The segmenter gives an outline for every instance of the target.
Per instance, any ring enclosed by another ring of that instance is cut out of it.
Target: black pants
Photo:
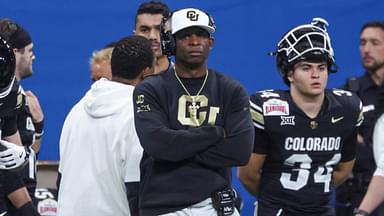
[[[6,211],[7,211],[6,203],[5,199],[6,195],[4,188],[4,176],[2,172],[0,172],[0,214]]]

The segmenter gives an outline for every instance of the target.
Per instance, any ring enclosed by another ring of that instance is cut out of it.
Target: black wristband
[[[364,216],[369,216],[369,213],[367,211],[360,209],[355,208],[353,212],[353,215],[359,215],[357,214]]]
[[[35,133],[34,136],[35,134],[35,139],[41,139],[44,134],[44,131],[43,131],[40,133],[35,132]]]
[[[35,207],[33,206],[32,202],[29,202],[25,204],[21,207],[17,209],[18,213],[22,216],[40,216],[40,215],[37,211]]]
[[[43,120],[39,122],[35,122],[33,123],[35,128],[35,132],[39,134],[41,134],[43,132],[44,124],[44,118]]]

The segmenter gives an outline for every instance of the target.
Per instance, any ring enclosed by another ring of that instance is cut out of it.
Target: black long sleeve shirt
[[[140,142],[144,149],[143,157],[141,163],[141,178],[139,195],[140,215],[158,215],[179,210],[194,204],[207,198],[215,191],[231,186],[227,173],[231,167],[243,165],[247,163],[251,153],[254,134],[249,108],[248,96],[242,86],[237,82],[213,70],[209,70],[207,81],[201,93],[196,96],[204,81],[204,77],[200,78],[182,79],[183,84],[196,100],[195,105],[199,106],[196,117],[189,112],[192,105],[192,99],[182,87],[176,78],[172,68],[166,72],[148,78],[136,87],[134,94],[135,106],[135,120],[136,128]]]

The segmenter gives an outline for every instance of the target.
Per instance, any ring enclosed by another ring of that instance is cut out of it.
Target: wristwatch
[[[353,212],[353,216],[354,215],[369,216],[369,213],[367,211],[360,209],[355,208]]]

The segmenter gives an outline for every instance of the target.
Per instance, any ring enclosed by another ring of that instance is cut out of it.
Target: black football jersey
[[[0,138],[1,138],[13,135],[17,132],[17,127],[16,120],[17,122],[16,114],[17,110],[20,105],[21,99],[21,95],[19,89],[19,85],[16,80],[13,85],[11,90],[7,96],[0,98]],[[17,173],[0,171],[0,214],[7,210],[5,199],[7,191],[4,185],[7,180],[5,179],[13,179]]]
[[[23,90],[22,92],[22,100],[20,108],[18,109],[17,116],[17,124],[20,135],[23,145],[30,146],[34,143],[34,138],[35,130],[33,122],[31,113],[30,113],[28,105],[26,101],[26,95],[25,97]]]
[[[21,102],[19,107],[17,111],[17,127],[21,138],[22,144],[26,146],[30,146],[34,143],[35,139],[35,128],[32,120],[32,116],[29,110],[28,104],[24,92],[21,87]],[[29,157],[28,163],[23,169],[23,179],[26,186],[31,197],[33,197],[36,185],[36,158],[34,154]]]
[[[13,135],[17,132],[16,115],[17,109],[20,107],[21,103],[21,94],[19,86],[19,84],[16,80],[13,85],[11,90],[7,96],[0,98],[0,137],[4,137]]]
[[[35,192],[33,200],[34,206],[36,206],[38,212],[42,215],[46,215],[53,216],[57,214],[58,205],[57,200],[58,196],[58,192],[56,189],[48,188],[37,188]]]
[[[363,120],[361,100],[356,95],[344,90],[334,89],[325,91],[325,100],[319,114],[314,118],[310,118],[295,104],[290,95],[289,91],[275,90],[262,91],[252,95],[250,100],[252,117],[255,128],[254,152],[258,154],[265,154],[266,158],[263,166],[258,201],[266,206],[281,208],[286,212],[294,214],[326,212],[331,206],[331,197],[334,189],[332,178],[334,167],[339,163],[353,160],[355,156],[357,125],[358,127]]]

